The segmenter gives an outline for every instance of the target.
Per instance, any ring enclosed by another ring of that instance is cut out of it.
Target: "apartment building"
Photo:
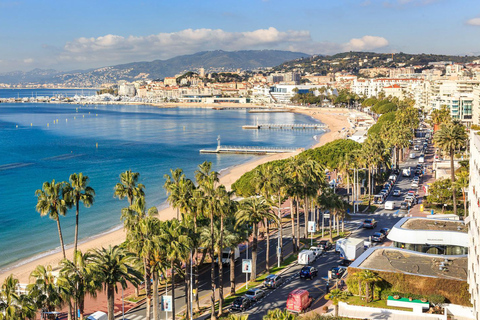
[[[472,93],[473,98],[472,107],[472,124],[479,125],[480,125],[480,85],[478,85],[473,88]]]
[[[477,131],[470,131],[470,181],[468,195],[469,193],[469,215],[465,218],[465,222],[468,226],[469,245],[468,262],[468,271],[467,280],[471,297],[475,319],[480,319],[480,137]]]

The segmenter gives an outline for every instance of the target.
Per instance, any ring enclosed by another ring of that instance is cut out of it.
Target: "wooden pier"
[[[218,146],[215,150],[210,150],[204,149],[200,150],[200,153],[205,154],[218,154],[222,153],[229,154],[251,154],[262,155],[269,154],[288,153],[292,153],[297,151],[299,149],[293,148],[267,147],[254,146]]]
[[[304,129],[304,130],[308,129],[312,130],[325,129],[327,125],[323,124],[319,123],[320,124],[264,124],[250,125],[246,125],[242,126],[242,129],[251,129],[255,130],[264,129]]]

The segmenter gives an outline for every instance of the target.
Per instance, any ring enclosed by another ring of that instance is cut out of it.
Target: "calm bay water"
[[[0,89],[0,98],[27,98],[41,96],[45,96],[52,97],[50,96],[72,97],[76,95],[81,95],[86,96],[95,95],[97,90],[93,89],[46,89],[37,88],[33,89]]]
[[[92,208],[80,208],[80,238],[85,239],[120,226],[120,210],[127,205],[127,201],[113,198],[113,189],[121,172],[130,169],[141,173],[140,180],[146,187],[147,206],[165,206],[164,176],[172,168],[182,168],[191,179],[197,166],[205,160],[212,161],[214,169],[218,171],[254,159],[253,155],[199,155],[199,149],[216,148],[216,139],[219,134],[223,145],[233,145],[300,147],[307,147],[315,143],[313,136],[322,134],[318,131],[242,130],[241,126],[245,124],[262,123],[313,123],[315,119],[302,115],[288,113],[266,114],[250,114],[244,110],[226,110],[218,111],[201,108],[183,108],[161,109],[149,106],[91,105],[86,106],[63,104],[0,104],[0,231],[0,268],[50,250],[58,250],[59,244],[56,222],[46,217],[41,217],[35,210],[36,201],[35,190],[41,188],[43,181],[67,181],[70,173],[81,172],[90,177],[90,184],[97,193],[96,200]],[[61,219],[65,242],[71,245],[74,235],[74,209]]]

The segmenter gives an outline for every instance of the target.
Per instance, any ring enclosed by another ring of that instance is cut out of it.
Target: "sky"
[[[222,0],[144,1],[104,0],[100,1],[84,0],[0,0],[0,73],[19,70],[26,71],[36,68],[64,71],[94,68],[139,61],[164,60],[175,56],[213,50],[246,50],[269,49],[297,51],[309,54],[332,54],[348,51],[358,51],[422,53],[465,55],[480,55],[480,0],[474,0]]]

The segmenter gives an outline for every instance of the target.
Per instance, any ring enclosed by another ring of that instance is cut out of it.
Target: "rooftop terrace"
[[[468,233],[467,226],[461,221],[448,221],[444,220],[424,219],[409,219],[400,227],[403,228],[413,230],[422,230],[445,231],[450,231],[461,232]]]

